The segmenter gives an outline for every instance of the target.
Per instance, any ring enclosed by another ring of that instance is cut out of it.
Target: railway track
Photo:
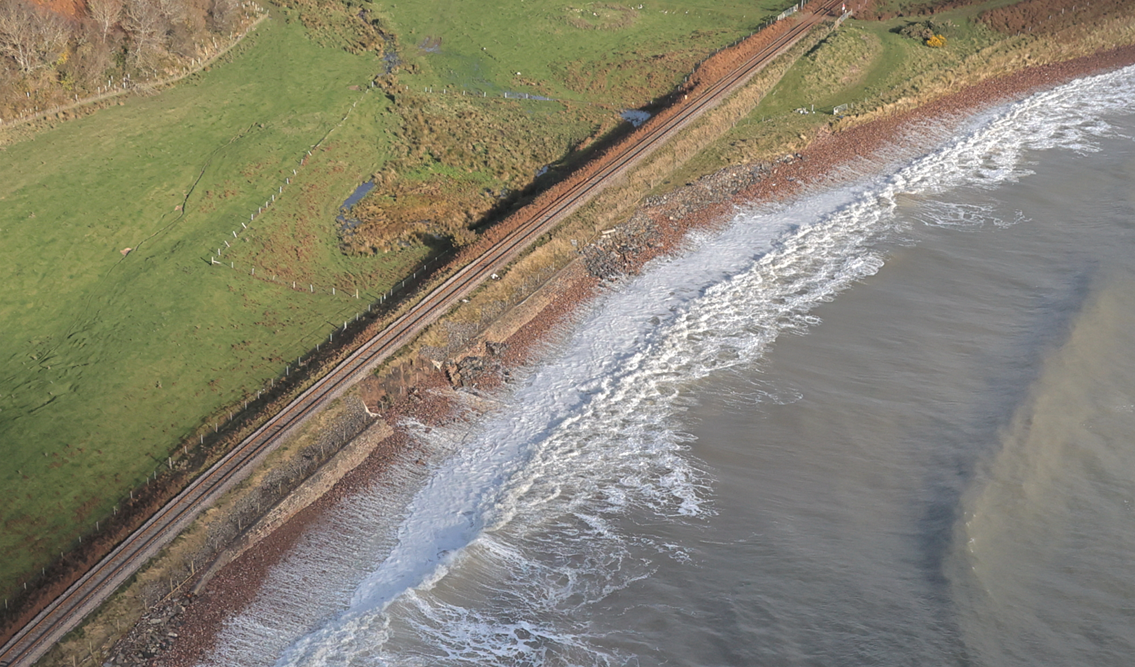
[[[754,75],[762,67],[801,39],[813,26],[841,8],[841,0],[815,1],[815,9],[729,74],[694,94],[675,115],[632,135],[602,166],[552,201],[539,206],[525,220],[481,256],[460,269],[386,328],[359,348],[270,419],[183,490],[29,622],[0,649],[0,667],[24,667],[32,664],[110,595],[144,563],[190,524],[202,511],[238,483],[288,435],[392,353],[406,344],[439,316],[525,250],[530,244],[598,194],[601,190]]]

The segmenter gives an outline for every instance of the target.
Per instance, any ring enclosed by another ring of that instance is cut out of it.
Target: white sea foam
[[[712,514],[710,482],[689,455],[689,437],[674,428],[689,385],[721,370],[757,362],[780,333],[805,331],[817,322],[812,309],[883,266],[887,243],[905,234],[892,214],[902,201],[923,202],[961,184],[990,188],[1028,174],[1027,152],[1057,147],[1091,152],[1109,132],[1106,113],[1127,108],[1135,95],[1134,67],[1045,92],[974,123],[966,133],[896,171],[865,184],[816,195],[786,207],[740,212],[724,232],[696,237],[679,257],[655,263],[641,276],[613,287],[577,325],[570,340],[508,395],[499,411],[471,430],[418,429],[439,462],[426,482],[403,485],[416,490],[412,498],[386,496],[358,499],[335,512],[330,525],[317,531],[273,574],[255,608],[227,626],[211,664],[265,664],[281,654],[279,665],[423,664],[622,664],[629,658],[602,647],[599,630],[588,625],[588,609],[651,573],[656,558],[689,558],[682,548],[631,527],[637,522],[703,521]],[[932,205],[923,209],[923,222],[935,225],[1011,224],[985,208],[953,209]],[[768,395],[791,401],[791,393],[769,388]]]
[[[984,204],[932,201],[926,201],[920,204],[916,219],[928,227],[946,227],[975,230],[990,224],[999,227],[1007,227],[1025,221],[1025,217],[1022,211],[1014,211],[1011,216],[1003,217],[998,213],[995,201]]]

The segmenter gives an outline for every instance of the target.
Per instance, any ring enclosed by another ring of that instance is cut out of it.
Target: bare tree
[[[239,9],[238,0],[213,0],[209,12],[213,29],[218,32],[227,32],[233,29],[237,19]]]
[[[3,0],[0,4],[0,53],[13,59],[21,72],[26,75],[51,65],[65,49],[70,33],[67,23],[54,13],[23,0]]]
[[[135,63],[143,61],[148,55],[157,51],[161,47],[166,26],[166,21],[157,3],[152,0],[126,0],[124,11],[124,26],[129,34],[132,44],[131,55]]]
[[[97,85],[106,80],[106,72],[112,65],[111,50],[106,39],[102,37],[101,26],[93,21],[85,23],[73,36],[71,56],[60,69],[61,73],[68,77],[74,82],[86,87]]]
[[[169,24],[175,24],[185,21],[190,12],[189,2],[186,0],[154,0],[154,2],[163,16]]]
[[[122,13],[122,0],[88,0],[87,5],[91,19],[95,22],[101,33],[103,40],[105,41],[111,28],[118,24]]]

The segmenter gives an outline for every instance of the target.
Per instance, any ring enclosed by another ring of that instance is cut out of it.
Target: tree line
[[[89,95],[116,81],[155,78],[173,72],[188,61],[204,54],[203,46],[217,35],[227,35],[238,27],[246,13],[241,0],[74,0],[47,6],[45,0],[0,0],[0,118],[7,119],[38,109],[48,108],[78,96]]]

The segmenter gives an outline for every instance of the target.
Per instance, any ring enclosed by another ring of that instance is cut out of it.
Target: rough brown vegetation
[[[355,221],[341,230],[342,250],[356,255],[388,251],[400,243],[449,243],[462,246],[474,239],[473,227],[484,223],[494,212],[508,208],[541,168],[549,166],[551,171],[583,145],[571,146],[571,126],[583,123],[594,126],[593,136],[607,133],[612,126],[601,122],[612,118],[608,111],[584,105],[570,107],[570,120],[557,124],[532,122],[527,110],[517,101],[465,96],[458,93],[425,95],[400,84],[395,77],[386,77],[377,82],[385,91],[400,122],[392,147],[399,153],[372,176],[377,189],[353,209],[348,217]],[[490,113],[485,112],[486,105],[493,105]]]
[[[1135,5],[1127,0],[1026,0],[1015,4],[983,12],[979,19],[991,28],[1004,34],[1031,33],[1051,34],[1076,26],[1087,25],[1125,16],[1132,16]]]
[[[867,20],[888,20],[896,17],[911,16],[924,16],[981,3],[987,0],[872,0],[860,8],[857,2],[855,12],[856,18]]]
[[[566,63],[563,67],[564,84],[572,91],[604,99],[621,100],[641,100],[650,96],[650,91],[664,90],[685,73],[690,71],[704,55],[703,51],[693,47],[682,48],[682,45],[675,44],[673,49],[665,53],[643,58],[636,57],[628,58],[623,54],[611,54],[597,64],[589,60],[582,60]],[[692,44],[710,40],[708,32],[696,32],[691,35]]]
[[[378,189],[350,212],[361,224],[342,230],[343,250],[352,253],[372,253],[391,249],[397,243],[445,238],[461,245],[472,239],[471,226],[506,199],[513,183],[527,182],[540,167],[558,159],[563,137],[535,132],[518,103],[490,101],[457,95],[431,99],[398,83],[396,79],[384,78],[379,83],[393,103],[393,111],[401,121],[392,145],[399,154],[372,177]],[[482,113],[478,107],[488,103],[496,105],[492,114]]]
[[[128,82],[160,78],[203,56],[214,38],[233,32],[248,15],[249,9],[241,7],[241,0],[3,0],[0,4],[0,118],[5,120],[42,110]]]
[[[340,0],[276,0],[275,4],[297,12],[299,19],[308,30],[308,34],[321,45],[341,47],[354,54],[374,51],[379,53],[392,52],[395,45],[395,36],[384,29],[381,18],[365,9],[357,9],[353,3]]]

